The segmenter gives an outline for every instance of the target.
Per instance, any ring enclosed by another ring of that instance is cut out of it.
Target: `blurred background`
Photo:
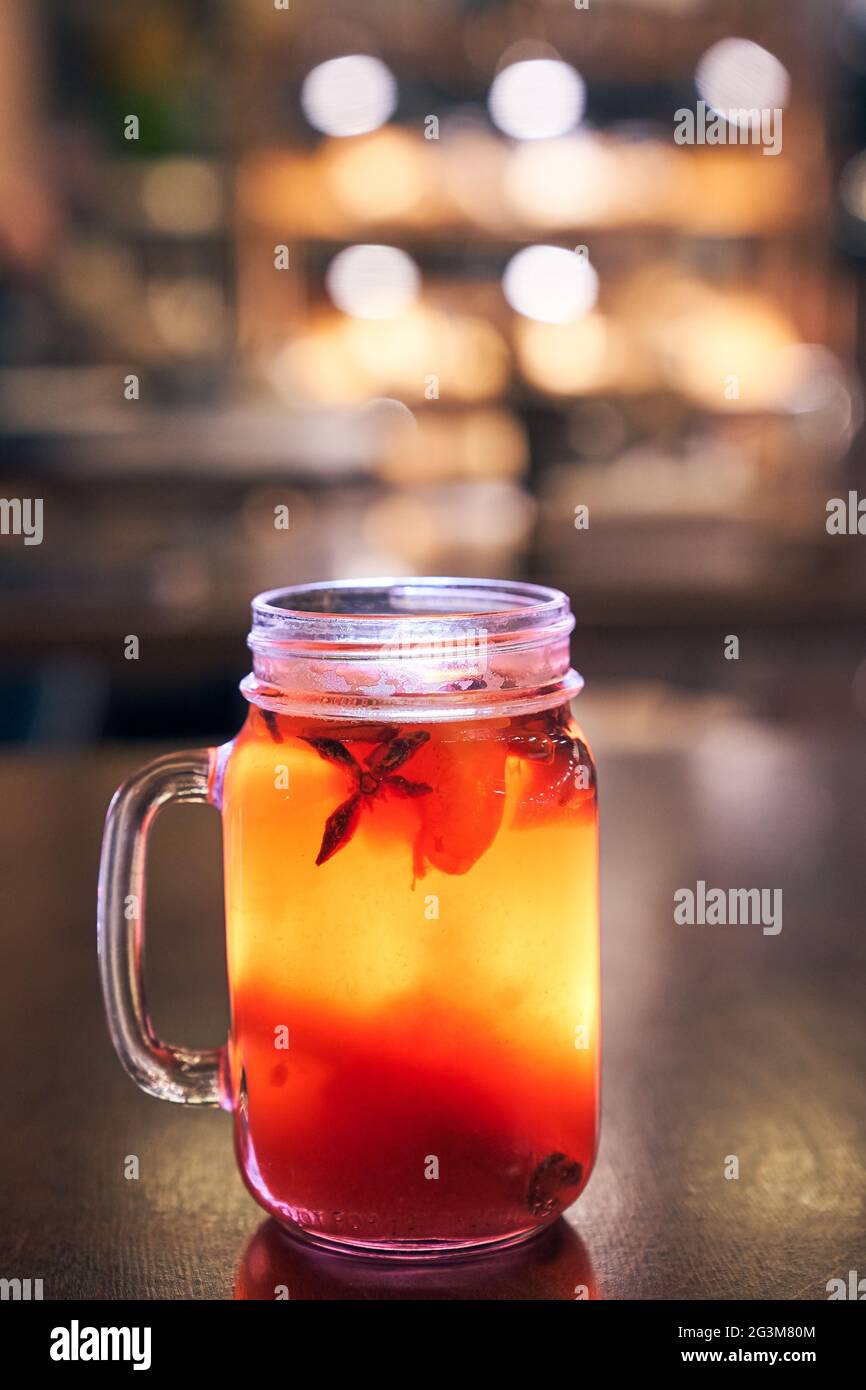
[[[575,1216],[603,1297],[826,1297],[828,1279],[866,1268],[863,977],[866,535],[856,534],[856,501],[866,493],[863,434],[866,225],[866,0],[227,0],[0,0],[0,742],[0,881],[13,908],[4,935],[0,1272],[46,1277],[46,1297],[227,1297],[242,1249],[251,1251],[240,1287],[274,1287],[260,1214],[234,1177],[224,1115],[182,1116],[135,1093],[107,1046],[93,956],[93,903],[101,823],[113,787],[157,751],[224,740],[239,729],[250,597],[268,587],[337,577],[443,573],[536,579],[568,590],[577,619],[572,653],[588,684],[576,705],[601,763],[605,1112],[601,1162]],[[149,866],[148,972],[158,1034],[206,1047],[224,1037],[218,818],[181,806],[156,824]],[[695,881],[784,890],[785,930],[672,928],[673,893]],[[828,534],[828,501],[854,497],[854,534]],[[26,501],[42,501],[41,544],[23,534]],[[528,1297],[570,1297],[577,1274],[540,1293],[527,1275]],[[126,1153],[142,1154],[142,1185],[119,1177]],[[721,1158],[741,1154],[744,1181],[725,1182]],[[766,130],[713,111],[772,116]]]
[[[0,495],[44,500],[43,543],[0,537],[0,739],[11,742],[86,744],[102,739],[224,737],[238,727],[249,597],[265,587],[331,577],[439,572],[536,579],[568,589],[576,612],[575,662],[589,679],[596,724],[642,743],[663,715],[674,732],[722,706],[780,719],[860,720],[866,707],[864,542],[826,532],[827,500],[866,486],[862,456],[863,268],[866,251],[866,3],[790,0],[436,0],[161,0],[108,8],[96,0],[0,1]],[[729,124],[722,144],[676,143],[676,111],[780,109],[781,148],[772,152]],[[725,660],[725,637],[740,637],[740,660]]]

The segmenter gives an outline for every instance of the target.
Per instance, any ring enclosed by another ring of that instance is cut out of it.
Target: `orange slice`
[[[430,786],[431,791],[415,801],[421,816],[421,826],[415,849],[416,872],[420,863],[425,862],[445,873],[456,875],[465,874],[493,843],[501,823],[505,801],[505,761],[508,746],[502,737],[484,738],[448,737],[436,731],[427,744],[416,753],[411,762],[411,774]]]

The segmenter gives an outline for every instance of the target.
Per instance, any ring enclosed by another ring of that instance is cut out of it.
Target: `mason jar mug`
[[[510,1245],[545,1227],[578,1197],[593,1167],[598,1125],[599,997],[596,778],[589,747],[570,710],[583,681],[569,666],[570,608],[559,591],[521,583],[435,578],[313,584],[263,594],[253,601],[252,672],[241,684],[249,710],[238,737],[219,748],[168,755],[143,768],[118,790],[107,816],[99,889],[99,953],[105,1004],[113,1042],[124,1067],[145,1091],[173,1102],[221,1105],[232,1114],[240,1173],[259,1204],[297,1235],[326,1248],[417,1257]],[[232,1028],[226,1046],[199,1053],[158,1040],[149,1019],[143,988],[143,882],[147,833],[157,810],[171,801],[204,801],[222,812],[227,958]]]

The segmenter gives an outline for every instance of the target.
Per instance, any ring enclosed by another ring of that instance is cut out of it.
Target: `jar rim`
[[[551,587],[509,580],[426,576],[327,581],[267,590],[254,598],[248,644],[253,654],[253,673],[240,686],[246,698],[271,709],[379,719],[384,709],[403,719],[458,719],[543,708],[578,692],[583,681],[569,666],[569,637],[575,622],[567,595]]]
[[[253,625],[251,640],[258,629],[284,629],[287,635],[298,635],[301,627],[319,628],[327,636],[341,620],[345,623],[359,622],[367,632],[376,623],[392,625],[411,622],[469,622],[475,617],[504,622],[515,619],[537,623],[561,614],[571,616],[569,599],[562,591],[546,586],[511,580],[465,578],[449,576],[399,577],[348,579],[300,584],[263,591],[252,600]],[[384,595],[389,606],[362,607],[365,596]],[[431,606],[429,600],[435,595],[446,599]]]

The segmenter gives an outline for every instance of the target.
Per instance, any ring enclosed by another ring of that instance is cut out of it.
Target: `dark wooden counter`
[[[0,764],[4,948],[0,984],[3,1027],[0,1057],[0,1276],[43,1278],[45,1298],[218,1298],[271,1296],[274,1284],[287,1283],[293,1298],[568,1298],[585,1282],[597,1298],[825,1298],[827,1280],[866,1268],[866,919],[866,826],[863,771],[866,737],[835,737],[715,720],[646,751],[598,747],[602,777],[605,1055],[603,1135],[599,1162],[586,1194],[549,1238],[512,1254],[456,1267],[414,1272],[310,1255],[284,1239],[249,1198],[235,1169],[228,1116],[158,1103],[138,1093],[113,1056],[102,1019],[94,946],[95,879],[102,817],[115,782],[156,750],[139,748],[95,755],[7,755]],[[187,806],[167,812],[155,830],[152,863],[150,972],[155,1021],[163,1034],[194,1046],[216,1043],[226,1031],[217,815]],[[756,927],[674,926],[673,893],[700,880],[721,887],[780,887],[784,895],[783,930],[771,937]],[[122,1162],[129,1153],[140,1158],[141,1180],[125,1181]],[[739,1158],[739,1180],[723,1176],[728,1155]]]

